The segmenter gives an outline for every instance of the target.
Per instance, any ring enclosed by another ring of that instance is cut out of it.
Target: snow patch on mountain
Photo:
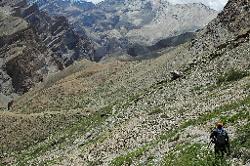
[[[228,1],[229,0],[152,0],[155,1],[157,4],[157,1],[168,1],[174,4],[179,4],[196,3],[202,3],[207,6],[211,8],[212,9],[219,11],[222,10],[225,5]],[[104,0],[87,0],[85,1],[91,2],[96,4],[101,2]]]
[[[167,0],[170,2],[174,4],[180,4],[195,3],[202,3],[207,6],[213,9],[218,11],[222,10],[228,1],[229,0]]]

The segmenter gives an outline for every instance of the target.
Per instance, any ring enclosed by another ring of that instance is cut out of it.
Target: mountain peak
[[[93,6],[86,4],[82,4],[82,8],[78,3],[73,7],[68,1],[55,0],[49,1],[42,6],[42,9],[52,15],[63,15],[68,18],[71,24],[80,31],[82,29],[86,29],[90,37],[95,41],[97,49],[96,54],[97,60],[99,58],[115,52],[126,52],[128,45],[136,43],[149,46],[154,44],[163,39],[170,37],[177,36],[185,32],[194,31],[203,27],[211,20],[216,17],[217,12],[201,5],[193,4],[182,4],[174,5],[165,0],[105,0],[95,6]]]

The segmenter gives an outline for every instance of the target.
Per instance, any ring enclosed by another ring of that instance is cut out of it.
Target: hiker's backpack
[[[215,143],[219,145],[223,145],[227,144],[228,140],[228,136],[226,131],[223,129],[217,129],[216,132],[217,133],[216,136],[216,142]]]

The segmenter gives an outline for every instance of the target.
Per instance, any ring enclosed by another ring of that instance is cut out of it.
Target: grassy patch
[[[246,86],[246,89],[250,89],[250,84],[249,82]]]
[[[223,118],[224,117],[224,120],[226,120],[224,116],[223,116],[221,116],[222,113],[235,109],[239,108],[241,106],[250,106],[250,96],[248,96],[248,97],[242,100],[234,102],[233,103],[224,105],[211,112],[205,114],[196,119],[193,119],[188,121],[183,124],[182,124],[181,128],[185,128],[192,125],[203,124],[207,122],[207,121],[217,117]],[[229,121],[233,121],[235,120],[233,118],[238,119],[237,118],[238,117],[242,115],[240,114],[237,115],[237,117],[234,117],[227,120]],[[242,112],[240,113],[244,114],[244,112]]]
[[[161,139],[159,140],[164,140],[162,141],[167,140],[170,141],[168,142],[174,141],[179,139],[178,130],[179,132],[180,128],[170,131],[166,132],[168,133],[161,134],[159,138]]]
[[[151,156],[147,157],[147,166],[154,166],[154,162],[152,161],[156,158],[154,156]]]
[[[236,158],[244,160],[243,161],[245,165],[248,159],[249,161],[250,155],[250,116],[248,116],[248,121],[246,125],[244,125],[238,129],[237,134],[238,134],[237,138],[233,140],[231,144],[232,144],[232,156]]]
[[[166,166],[212,166],[216,165],[217,166],[227,166],[231,165],[224,160],[216,159],[213,154],[208,149],[204,148],[204,145],[200,144],[196,144],[188,145],[190,144],[185,144],[183,145],[177,145],[177,146],[174,150],[174,151],[169,152],[165,157],[161,165]]]
[[[214,118],[220,117],[225,123],[235,123],[240,120],[249,117],[249,112],[244,109],[232,116],[226,116],[221,114],[243,106],[250,106],[250,97],[247,98],[228,104],[222,106],[216,109],[212,112],[207,113],[203,115],[196,119],[190,120],[182,124],[180,127],[166,133],[160,135],[158,139],[150,143],[146,146],[141,147],[125,155],[120,156],[114,159],[111,164],[113,166],[130,165],[137,159],[144,154],[148,149],[162,141],[166,141],[171,142],[179,140],[179,132],[189,126],[203,124],[210,120]],[[225,160],[219,160],[214,158],[213,153],[205,149],[201,149],[207,146],[199,144],[195,144],[193,145],[181,145],[183,146],[178,145],[174,150],[174,152],[170,152],[164,159],[163,165],[169,166],[176,165],[180,166],[184,165],[197,166],[203,165],[210,166],[226,166],[231,164],[225,162]],[[245,138],[247,136],[242,136]]]
[[[144,155],[145,153],[146,152],[154,146],[158,144],[159,142],[163,141],[167,141],[169,142],[174,141],[179,139],[178,129],[176,129],[160,135],[158,139],[150,142],[143,146],[138,148],[133,151],[115,158],[116,159],[113,159],[110,165],[113,166],[131,165],[132,163],[140,157]],[[153,165],[152,161],[154,157],[155,156],[150,156],[148,159],[148,165]]]
[[[234,115],[230,117],[228,116],[221,116],[221,117],[220,119],[226,124],[230,124],[228,123],[234,124],[238,122],[239,121],[246,119],[250,120],[249,117],[250,117],[250,113],[246,108],[238,112]]]
[[[187,122],[180,126],[179,130],[188,126],[193,125],[203,124],[212,119],[218,117],[224,122],[230,124],[228,123],[234,124],[238,122],[238,121],[242,121],[247,120],[247,124],[240,128],[238,132],[239,134],[238,138],[232,141],[232,147],[233,157],[241,159],[245,162],[249,159],[250,153],[249,151],[250,147],[250,114],[247,108],[243,108],[238,112],[234,115],[231,116],[221,115],[224,111],[225,112],[244,106],[250,106],[250,97],[247,97],[246,99],[222,106],[210,113],[203,115],[197,119],[187,121]],[[177,146],[174,151],[167,154],[162,165],[170,166],[175,165],[182,166],[198,166],[202,165],[211,166],[215,165],[218,166],[226,166],[231,164],[226,162],[226,160],[219,160],[214,157],[211,152],[205,149],[201,149],[206,146],[198,144],[190,145]],[[162,138],[166,139],[178,137],[175,133],[179,131],[173,131],[171,135],[167,135]]]
[[[17,155],[17,159],[20,165],[21,164],[26,165],[29,161],[38,157],[52,149],[56,147],[62,147],[67,144],[72,144],[76,137],[80,136],[78,135],[83,135],[91,129],[100,124],[108,117],[112,109],[113,104],[103,108],[98,112],[88,117],[83,118],[79,123],[73,125],[62,132],[60,132],[52,136],[48,139],[34,146],[30,147],[27,151],[22,151],[21,155]]]
[[[148,115],[153,115],[158,114],[163,112],[164,111],[159,108],[157,108],[148,113]]]
[[[203,88],[203,86],[201,85],[197,86],[194,86],[191,90],[191,92],[199,92],[200,95],[200,92]]]
[[[131,165],[134,159],[135,159],[143,155],[144,153],[148,148],[148,146],[144,146],[142,147],[137,149],[133,151],[128,153],[128,154],[120,156],[111,161],[111,164],[109,165],[114,166],[130,165]]]
[[[237,70],[239,69],[232,69],[234,68],[231,69],[227,72],[218,77],[217,82],[217,84],[221,84],[226,82],[230,82],[239,80],[249,75],[249,72],[245,71]]]

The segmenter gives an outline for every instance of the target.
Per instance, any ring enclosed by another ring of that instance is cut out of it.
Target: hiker
[[[230,154],[230,149],[229,138],[228,134],[224,128],[223,127],[223,123],[219,122],[217,124],[216,122],[216,127],[212,132],[210,136],[211,142],[215,144],[214,147],[215,155],[218,156],[218,155],[220,156],[224,156],[224,154]]]

